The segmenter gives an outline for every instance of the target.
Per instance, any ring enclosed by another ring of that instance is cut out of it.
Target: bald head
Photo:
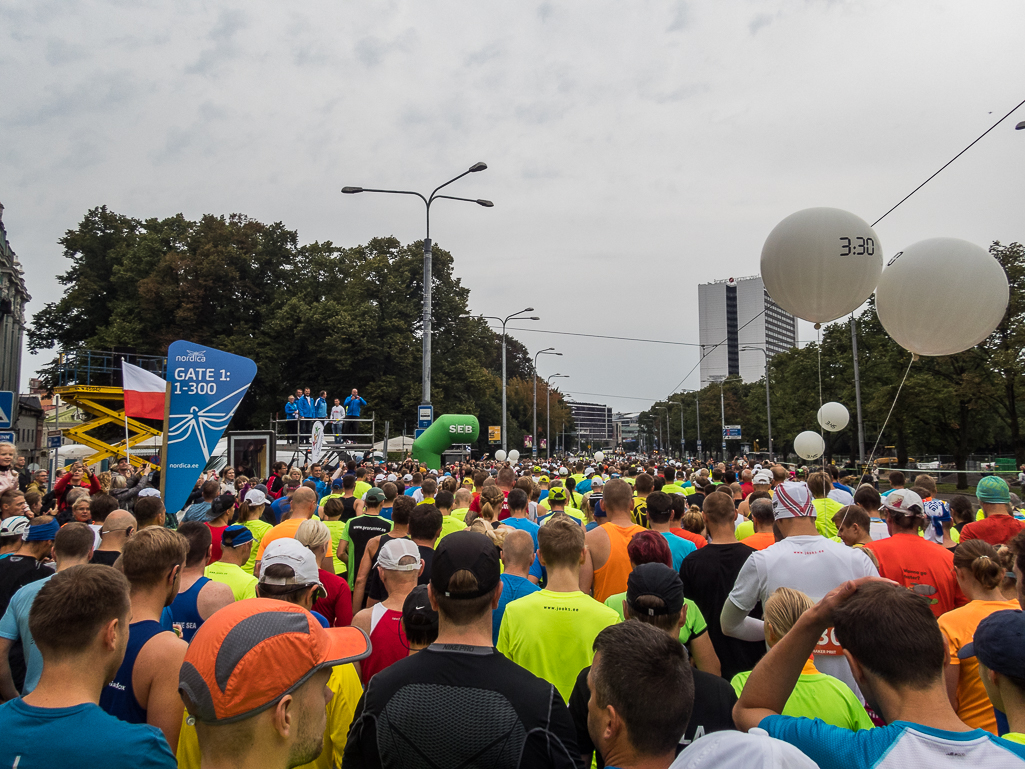
[[[533,539],[527,531],[517,530],[506,534],[502,546],[502,559],[507,569],[511,567],[524,570],[529,569],[533,562],[534,554]]]
[[[315,491],[305,486],[300,486],[293,494],[291,501],[291,517],[311,518],[317,506],[317,495]]]
[[[108,514],[101,528],[101,546],[124,541],[137,527],[137,521],[133,514],[125,510],[118,509]]]

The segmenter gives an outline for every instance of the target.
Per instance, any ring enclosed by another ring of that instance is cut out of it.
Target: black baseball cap
[[[500,579],[500,561],[498,549],[488,537],[478,532],[465,530],[452,533],[442,538],[434,554],[431,570],[431,582],[436,594],[455,599],[471,599],[487,594],[495,588]],[[476,577],[478,585],[476,590],[453,593],[449,591],[450,580],[458,571],[468,570]]]
[[[631,612],[653,616],[679,614],[684,604],[682,580],[677,572],[662,563],[648,563],[637,566],[631,573],[628,578],[626,599],[631,608]],[[664,603],[663,608],[636,608],[635,601],[644,596],[652,596],[660,598]]]
[[[958,659],[976,657],[980,663],[1000,674],[1021,679],[1025,677],[1025,614],[1020,610],[1005,610],[992,613],[983,619],[976,628],[972,642],[967,644],[958,651]]]
[[[426,585],[417,585],[405,598],[402,609],[402,620],[405,627],[428,628],[437,631],[439,624],[439,614],[432,609],[428,594],[428,589]]]

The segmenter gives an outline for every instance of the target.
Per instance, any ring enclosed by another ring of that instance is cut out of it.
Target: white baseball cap
[[[389,540],[381,549],[378,558],[378,565],[386,570],[395,571],[418,571],[422,563],[418,546],[411,540],[403,538]],[[406,564],[400,564],[400,560],[408,555],[416,559],[414,563]]]
[[[260,582],[269,585],[318,585],[322,594],[327,595],[320,579],[316,557],[311,550],[292,537],[283,537],[268,543],[261,560],[261,571]],[[268,567],[281,563],[292,568],[295,576],[280,578],[271,578],[267,576]]]
[[[261,506],[266,505],[268,501],[266,496],[260,489],[250,489],[246,494],[244,501],[250,505],[257,506]]]
[[[393,473],[391,473],[387,476],[386,481],[389,482],[393,482],[397,481],[397,476]]]
[[[560,467],[559,470],[559,475],[562,476],[568,476],[568,469],[564,467]]]
[[[765,470],[759,470],[753,476],[752,483],[756,485],[771,485],[772,478],[771,473]]]
[[[594,474],[596,470],[592,467],[588,467],[585,471],[585,476]]]
[[[679,754],[669,769],[730,769],[734,768],[753,769],[817,769],[818,765],[795,746],[770,736],[765,730],[755,727],[747,733],[732,730],[715,732],[693,742]]]
[[[375,484],[378,485],[386,480],[386,476],[382,474],[378,474],[375,478]]]
[[[17,515],[6,519],[0,522],[0,536],[4,537],[24,535],[30,525],[29,519],[25,516]]]
[[[406,482],[410,482],[413,480],[413,476],[411,474],[407,473],[407,474],[403,476],[403,481]]]

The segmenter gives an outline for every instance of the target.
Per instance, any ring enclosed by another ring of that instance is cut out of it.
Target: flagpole
[[[125,429],[125,449],[126,457],[129,463],[131,467],[131,462],[129,442],[129,430],[127,410],[123,408]],[[122,356],[123,387],[123,406],[124,407],[124,368],[125,360]]]

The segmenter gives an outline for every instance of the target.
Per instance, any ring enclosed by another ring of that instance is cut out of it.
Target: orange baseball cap
[[[216,612],[197,631],[186,654],[179,676],[179,692],[191,716],[206,723],[226,724],[251,717],[272,706],[284,696],[294,691],[321,669],[362,659],[370,654],[370,640],[361,629],[353,627],[324,629],[312,614],[299,606],[278,600],[256,598],[234,603]]]

